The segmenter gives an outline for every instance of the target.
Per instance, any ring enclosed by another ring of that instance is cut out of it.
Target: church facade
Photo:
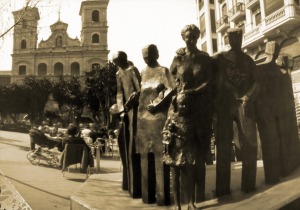
[[[40,18],[38,8],[35,7],[27,8],[25,17],[23,14],[25,9],[13,12],[15,23],[13,38],[12,71],[11,72],[11,82],[15,82],[19,80],[23,80],[26,75],[33,75],[37,77],[45,77],[55,79],[62,75],[64,76],[81,75],[90,70],[96,66],[102,66],[106,64],[108,59],[107,32],[107,8],[109,0],[87,0],[82,2],[79,13],[82,22],[81,35],[81,39],[69,37],[67,32],[68,24],[59,20],[50,26],[51,34],[47,40],[43,40],[38,43],[38,22]]]

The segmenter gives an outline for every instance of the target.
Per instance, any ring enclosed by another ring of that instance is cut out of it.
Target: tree
[[[24,84],[26,92],[29,98],[29,111],[30,119],[33,123],[34,120],[42,118],[45,106],[52,91],[52,83],[47,79],[46,78],[42,79],[37,79],[33,76],[26,76],[24,80]]]
[[[68,123],[77,121],[78,124],[78,120],[79,120],[82,113],[85,102],[85,96],[79,79],[77,76],[73,76],[70,80],[66,80],[62,77],[60,77],[58,81],[53,84],[52,95],[54,99],[58,104],[59,109],[63,119]]]
[[[14,84],[11,84],[7,85],[1,85],[0,88],[0,112],[2,116],[10,116],[14,123],[17,123],[18,117],[19,119],[19,114],[24,113],[28,113],[29,109],[30,99],[27,93],[28,93],[25,86],[23,85]]]
[[[116,77],[117,68],[114,64],[109,62],[102,68],[96,68],[86,73],[85,78],[85,82],[86,88],[85,90],[87,97],[86,96],[88,106],[92,112],[95,119],[100,120],[100,113],[102,112],[106,126],[110,124],[110,116],[109,109],[112,104],[116,103],[116,94],[117,90]]]

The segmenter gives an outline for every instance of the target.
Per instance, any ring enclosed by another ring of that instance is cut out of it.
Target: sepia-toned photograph
[[[0,0],[0,210],[236,210],[300,210],[300,0]]]

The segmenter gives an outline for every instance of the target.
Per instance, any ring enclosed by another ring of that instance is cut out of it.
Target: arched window
[[[54,76],[59,76],[63,75],[63,64],[59,62],[55,64],[54,67]]]
[[[99,43],[99,35],[97,34],[93,34],[92,37],[92,43]]]
[[[56,38],[56,47],[62,47],[62,36],[60,35],[59,34]]]
[[[26,75],[26,65],[20,65],[19,68],[19,75]]]
[[[95,22],[99,22],[99,11],[98,10],[94,10],[92,13],[92,21]]]
[[[96,69],[100,69],[100,64],[98,63],[93,63],[92,66],[92,70]]]
[[[80,67],[79,63],[75,62],[74,61],[71,65],[71,75],[79,75],[80,73]]]
[[[26,49],[27,45],[27,43],[25,39],[24,38],[21,42],[21,49]]]
[[[46,76],[47,74],[47,65],[44,63],[40,63],[38,66],[38,76]]]

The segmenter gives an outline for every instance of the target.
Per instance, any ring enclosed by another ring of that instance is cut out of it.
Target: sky
[[[143,47],[150,44],[156,44],[160,53],[159,63],[163,66],[169,67],[177,49],[185,45],[181,37],[180,32],[183,27],[188,24],[197,24],[197,8],[195,0],[110,0],[107,11],[108,25],[108,50],[110,50],[108,59],[110,60],[114,52],[122,50],[127,53],[128,57],[140,70],[145,67],[141,52]],[[71,38],[80,37],[81,25],[81,18],[79,15],[79,11],[82,0],[39,0],[38,6],[40,14],[40,19],[38,25],[38,41],[47,39],[50,35],[50,26],[57,21],[60,13],[60,20],[68,24],[68,33]],[[0,7],[0,15],[1,25],[0,34],[6,28],[13,24],[13,17],[11,12],[23,8],[25,0],[1,0]],[[0,70],[11,70],[11,57],[13,42],[12,36],[13,30],[0,40]]]

